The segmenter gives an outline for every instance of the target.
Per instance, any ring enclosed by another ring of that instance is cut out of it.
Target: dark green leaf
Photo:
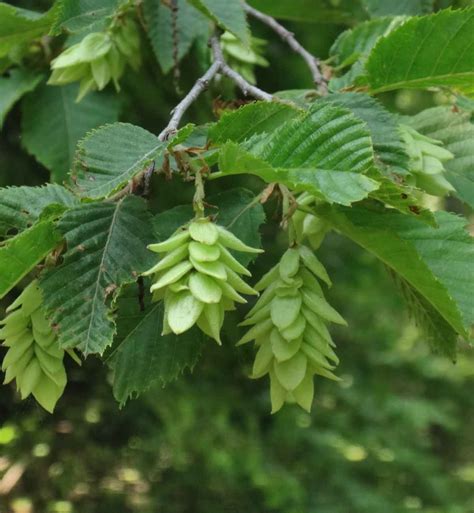
[[[65,29],[71,32],[78,32],[104,21],[106,17],[111,15],[121,2],[118,0],[58,0],[59,13],[52,28],[52,33],[58,33],[61,29]]]
[[[4,237],[12,230],[22,231],[32,225],[40,216],[44,209],[50,205],[59,205],[71,207],[77,204],[78,200],[67,190],[63,186],[50,184],[43,187],[13,187],[0,189],[0,238]]]
[[[53,180],[60,182],[66,178],[72,164],[77,142],[90,130],[104,124],[116,121],[118,117],[120,107],[117,98],[104,93],[90,93],[80,103],[76,103],[77,84],[59,87],[44,85],[33,94],[26,98],[23,105],[22,132],[24,145],[29,152],[34,155],[39,162],[49,169]]]
[[[57,226],[67,241],[67,250],[62,264],[46,273],[41,282],[45,297],[45,304],[57,329],[61,347],[77,347],[86,354],[101,353],[111,344],[115,331],[115,324],[112,314],[113,303],[121,287],[136,280],[137,276],[152,265],[152,255],[145,247],[153,241],[151,218],[144,201],[136,197],[130,196],[116,203],[89,203],[73,209],[66,213]]]
[[[148,35],[157,59],[164,73],[168,73],[174,65],[175,43],[172,20],[171,7],[160,0],[145,0],[144,7],[145,20],[147,25]],[[177,32],[176,36],[177,44],[177,57],[178,63],[188,53],[193,43],[199,36],[206,35],[210,29],[209,24],[205,17],[195,8],[185,0],[178,0],[177,5],[177,21],[176,28]]]
[[[83,197],[96,199],[108,196],[132,179],[136,174],[145,169],[156,159],[161,157],[166,145],[154,135],[142,128],[130,124],[116,123],[111,125],[104,126],[91,132],[79,143],[74,166],[74,179],[79,195]]]
[[[14,69],[9,72],[8,76],[0,77],[0,130],[6,117],[6,116],[15,103],[25,94],[35,89],[44,76],[33,72],[32,71],[20,69]]]

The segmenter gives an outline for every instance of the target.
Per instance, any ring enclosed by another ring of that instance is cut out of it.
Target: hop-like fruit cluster
[[[77,101],[81,100],[89,91],[104,89],[111,80],[119,91],[119,80],[123,74],[127,63],[135,70],[140,66],[141,59],[139,50],[140,40],[137,24],[132,20],[125,18],[117,26],[107,31],[90,33],[78,43],[68,48],[52,61],[51,66],[53,71],[48,83],[52,85],[63,85],[73,82],[80,81],[80,86]]]
[[[164,299],[164,311],[163,334],[172,333],[179,334],[185,332],[195,324],[205,333],[220,343],[220,332],[224,319],[225,311],[234,309],[234,302],[247,303],[241,294],[258,294],[239,275],[251,276],[250,272],[236,260],[229,250],[259,254],[261,250],[247,246],[229,231],[206,218],[198,218],[180,229],[168,239],[163,242],[147,246],[152,251],[165,254],[161,260],[143,275],[154,275],[154,282],[150,289],[155,300]]]
[[[269,62],[262,56],[266,41],[252,36],[250,46],[248,47],[241,43],[234,35],[229,32],[224,32],[221,37],[221,46],[225,57],[231,67],[245,78],[249,82],[253,84],[256,83],[255,71],[254,70],[255,66],[265,67],[269,66]]]
[[[296,210],[291,217],[291,221],[295,230],[296,240],[299,242],[307,241],[310,246],[315,250],[319,248],[323,240],[330,228],[327,222],[317,216],[300,210]],[[298,205],[309,207],[316,201],[315,197],[308,193],[304,192],[298,196],[297,201]]]
[[[454,158],[453,154],[442,146],[442,142],[423,135],[411,127],[403,124],[400,127],[401,134],[406,144],[407,151],[410,158],[410,169],[413,173],[414,179],[414,184],[428,193],[437,196],[444,196],[454,190],[453,186],[448,182],[444,176],[445,169],[443,163]]]
[[[334,351],[334,344],[326,326],[328,322],[346,324],[343,318],[325,300],[318,278],[330,285],[330,281],[325,269],[311,250],[304,245],[287,250],[278,264],[262,277],[255,289],[263,292],[256,304],[248,314],[242,325],[251,327],[238,344],[243,344],[252,341],[259,347],[253,367],[253,378],[260,378],[269,373],[271,390],[272,413],[278,411],[285,402],[295,402],[309,412],[314,394],[313,376],[317,374],[332,379],[338,379],[332,371],[339,361]]]
[[[61,396],[67,383],[67,378],[63,362],[64,352],[58,345],[56,336],[46,319],[42,305],[42,296],[37,281],[33,281],[7,309],[7,317],[1,322],[0,339],[4,340],[3,344],[8,350],[3,360],[2,369],[5,373],[5,385],[15,379],[22,400],[32,394],[41,406],[51,413],[54,409],[55,405]]]

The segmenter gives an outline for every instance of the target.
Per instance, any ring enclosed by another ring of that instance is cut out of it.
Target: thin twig
[[[273,96],[251,84],[241,75],[230,67],[226,62],[224,58],[218,37],[215,36],[211,38],[211,46],[214,59],[216,63],[219,63],[219,71],[234,81],[235,83],[241,90],[245,96],[252,96],[257,99],[265,101],[273,101]]]
[[[296,39],[293,33],[288,30],[274,19],[274,18],[261,12],[245,3],[243,4],[244,8],[247,13],[268,26],[284,40],[292,50],[299,54],[306,62],[312,74],[313,79],[322,94],[327,94],[327,82],[320,69],[320,64],[319,60],[304,48]]]
[[[221,66],[221,62],[215,61],[209,68],[203,76],[199,78],[189,92],[173,110],[171,119],[165,129],[159,134],[158,138],[162,141],[168,140],[169,136],[176,132],[183,116],[191,104],[195,102],[202,92],[208,88],[210,82],[218,72]]]

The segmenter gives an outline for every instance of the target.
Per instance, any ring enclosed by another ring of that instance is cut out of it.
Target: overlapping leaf
[[[436,86],[447,86],[468,94],[474,94],[474,58],[472,33],[474,33],[474,8],[462,10],[444,10],[432,15],[410,19],[403,25],[378,41],[369,58],[366,66],[368,83],[372,92],[377,93],[404,88],[426,88]]]
[[[340,77],[336,77],[331,80],[329,85],[331,90],[338,90],[348,87],[357,83],[357,79],[364,75],[364,66],[371,51],[379,39],[384,35],[388,34],[402,23],[405,18],[399,17],[386,17],[360,23],[355,28],[346,30],[335,41],[330,50],[330,55],[338,69],[344,69],[350,67],[348,71]]]
[[[472,273],[472,264],[474,257],[474,242],[465,229],[466,220],[444,212],[435,213],[437,228],[422,224],[411,218],[392,211],[377,212],[360,208],[348,209],[333,207],[319,209],[319,213],[332,223],[337,230],[374,254],[398,274],[440,314],[457,334],[467,337],[474,319],[472,300],[474,293],[474,273]],[[450,353],[449,346],[445,351]]]
[[[38,264],[59,244],[62,239],[61,234],[56,230],[54,222],[50,220],[45,220],[37,223],[33,226],[0,246],[0,298],[4,297],[10,290]]]
[[[171,7],[167,5],[159,0],[146,0],[144,4],[144,13],[148,31],[149,38],[158,61],[164,73],[168,73],[174,65],[175,41],[177,44],[177,58],[178,62],[188,53],[194,41],[200,36],[209,33],[209,23],[203,15],[186,0],[178,0],[177,5],[177,11],[176,34],[173,33],[173,27]]]
[[[256,175],[268,183],[277,182],[285,185],[294,191],[299,192],[306,191],[325,201],[347,205],[365,198],[380,185],[377,182],[362,174],[347,171],[320,169],[315,167],[309,168],[274,168],[270,164],[246,151],[240,146],[229,141],[221,149],[219,157],[219,169],[225,174],[240,174],[244,173]]]
[[[470,112],[465,112],[442,106],[425,110],[415,116],[406,119],[414,128],[423,134],[442,142],[447,149],[452,152],[455,158],[444,163],[448,180],[452,183],[456,190],[456,194],[472,208],[474,208],[474,126],[470,120],[471,116]]]
[[[46,207],[54,205],[60,205],[66,207],[71,207],[77,204],[78,201],[68,190],[61,186],[53,184],[49,184],[43,187],[12,187],[0,189],[0,238],[4,237],[11,231],[20,231],[24,230],[33,224],[40,216]]]
[[[235,111],[226,113],[210,128],[208,136],[210,141],[215,144],[223,143],[229,141],[240,142],[250,138],[255,135],[263,133],[271,133],[285,123],[301,113],[298,109],[287,104],[274,102],[256,102],[244,106]]]
[[[58,12],[52,30],[55,33],[59,33],[61,29],[65,29],[71,32],[78,32],[105,21],[106,16],[110,16],[120,3],[120,0],[56,0],[57,8]]]
[[[76,103],[77,91],[77,85],[72,84],[59,87],[44,85],[33,94],[26,98],[23,107],[22,127],[23,143],[28,151],[40,162],[51,171],[52,180],[61,182],[66,178],[72,164],[77,142],[90,130],[106,123],[117,121],[120,106],[117,98],[103,93],[91,93],[85,97],[81,103]]]
[[[431,13],[433,9],[434,0],[363,0],[363,3],[371,17],[378,17],[398,15],[404,15],[411,16]]]
[[[153,239],[150,216],[146,209],[146,202],[136,197],[128,197],[116,203],[89,203],[68,211],[57,225],[67,242],[67,250],[62,264],[46,273],[41,283],[45,297],[45,305],[57,330],[61,347],[77,347],[85,353],[102,353],[111,344],[115,330],[115,325],[112,315],[112,304],[118,292],[123,285],[135,281],[138,275],[151,265],[151,256],[146,247]]]
[[[80,196],[95,199],[106,197],[125,184],[152,162],[161,157],[167,145],[162,142],[154,135],[140,127],[123,123],[117,123],[105,126],[88,134],[79,144],[74,169],[74,179]]]

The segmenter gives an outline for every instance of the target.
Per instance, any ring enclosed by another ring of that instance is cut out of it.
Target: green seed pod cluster
[[[330,280],[324,267],[311,250],[305,246],[298,246],[287,250],[278,264],[262,277],[255,287],[256,291],[264,291],[241,325],[252,326],[237,344],[244,344],[254,340],[258,350],[253,367],[252,378],[260,378],[269,373],[271,392],[272,413],[278,411],[285,402],[296,403],[306,410],[310,411],[314,393],[313,376],[317,374],[332,379],[338,380],[332,371],[339,361],[334,351],[334,345],[326,325],[329,322],[346,324],[343,318],[326,302],[318,278],[330,286]]]
[[[155,300],[164,299],[164,311],[163,334],[171,333],[180,334],[188,330],[195,324],[205,333],[216,340],[220,345],[220,332],[224,319],[225,311],[234,310],[234,302],[247,303],[241,294],[258,294],[239,275],[251,276],[250,272],[236,260],[229,250],[259,254],[261,250],[247,246],[229,231],[206,218],[198,218],[180,229],[168,239],[163,242],[147,246],[152,251],[164,254],[163,258],[143,275],[154,275],[151,291]]]
[[[453,186],[448,182],[444,176],[444,167],[443,163],[454,158],[454,154],[442,147],[442,142],[423,135],[411,127],[403,124],[399,126],[403,138],[406,144],[407,151],[410,158],[410,169],[413,173],[413,184],[427,192],[429,194],[437,196],[444,196],[454,190]]]
[[[295,231],[296,239],[299,242],[307,241],[310,246],[314,249],[318,249],[330,228],[327,222],[317,216],[300,210],[296,210],[291,217],[292,224]],[[304,191],[297,199],[298,205],[309,207],[315,202],[315,197]]]
[[[56,335],[50,326],[45,316],[42,306],[42,295],[36,280],[25,288],[21,295],[8,307],[6,318],[0,322],[0,339],[4,340],[3,344],[8,350],[3,360],[2,369],[5,373],[5,385],[15,380],[22,399],[27,398],[31,393],[41,406],[51,413],[54,409],[55,405],[61,396],[67,383],[67,378],[63,362],[64,352],[58,345]]]
[[[255,84],[256,80],[254,69],[255,66],[268,67],[269,63],[262,55],[267,41],[253,37],[251,39],[250,47],[245,46],[232,34],[228,32],[224,32],[220,40],[223,53],[227,61],[232,68],[239,73],[250,83]]]
[[[107,31],[90,33],[79,42],[68,48],[52,61],[51,66],[53,71],[48,83],[52,85],[63,85],[73,82],[80,81],[80,86],[77,101],[81,100],[89,91],[104,89],[109,82],[113,81],[116,89],[120,91],[119,80],[123,74],[127,63],[135,70],[140,66],[141,61],[140,52],[140,38],[138,28],[135,22],[127,18],[123,18],[120,23]]]

